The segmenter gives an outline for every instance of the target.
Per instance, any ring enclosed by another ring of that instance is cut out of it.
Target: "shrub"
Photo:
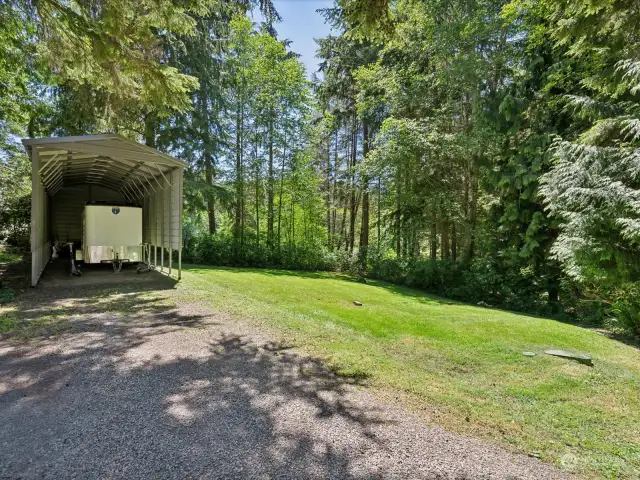
[[[297,245],[293,245],[286,243],[269,248],[261,237],[259,245],[255,236],[246,233],[243,242],[242,248],[233,236],[229,234],[212,234],[192,235],[190,231],[189,239],[184,239],[183,254],[185,261],[204,264],[226,266],[269,268],[280,268],[296,270],[319,270],[332,271],[348,269],[351,261],[346,258],[335,253],[328,252],[324,246],[312,243]]]
[[[530,313],[550,315],[553,311],[546,298],[545,288],[529,268],[511,268],[491,258],[476,258],[470,266],[466,267],[460,263],[448,260],[415,259],[411,260],[383,259],[375,260],[370,269],[370,275],[374,278],[419,289],[445,297],[472,303],[482,303],[497,307]]]
[[[399,261],[394,259],[384,259],[375,262],[370,269],[370,273],[371,277],[397,284],[405,284],[406,266]]]
[[[615,316],[614,326],[623,330],[628,333],[640,338],[640,282],[633,282],[624,284],[616,288],[612,295],[611,308],[611,313]]]

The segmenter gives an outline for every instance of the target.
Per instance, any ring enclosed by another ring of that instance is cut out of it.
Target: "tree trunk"
[[[325,188],[326,210],[327,245],[327,247],[330,251],[332,248],[331,215],[331,206],[332,202],[331,187],[331,138],[329,135],[327,138],[327,154],[325,174]]]
[[[278,248],[280,248],[281,244],[281,226],[282,218],[283,196],[284,174],[285,170],[286,156],[286,151],[287,147],[286,140],[286,134],[284,144],[282,161],[281,168],[280,182],[279,193],[278,218],[278,228],[277,232]]]
[[[401,223],[402,219],[401,208],[400,196],[401,190],[401,186],[399,174],[400,174],[400,169],[398,169],[398,177],[396,181],[396,190],[397,188],[396,197],[396,223],[395,227],[396,233],[396,254],[397,258],[402,258],[401,245],[401,241],[402,227]]]
[[[332,241],[331,239],[332,249],[333,247],[333,243],[336,233],[336,227],[337,207],[336,203],[337,189],[337,179],[339,167],[338,140],[338,133],[339,128],[336,128],[335,137],[334,164],[334,168],[332,190],[331,194],[332,198],[332,208],[331,229]]]
[[[145,145],[150,146],[148,147],[156,148],[156,138],[157,118],[154,113],[148,113],[145,115],[144,124],[145,129],[144,131],[145,141]]]
[[[208,102],[207,87],[205,82],[201,81],[200,92],[200,104],[202,121],[201,132],[201,138],[203,145],[203,162],[205,170],[205,181],[207,185],[211,187],[213,185],[214,171],[213,157],[211,151],[210,123],[208,111]],[[215,211],[215,196],[211,190],[206,193],[209,233],[214,235],[217,229]]]
[[[350,185],[351,189],[350,196],[350,219],[348,243],[349,243],[349,253],[353,252],[355,237],[356,211],[356,184],[355,173],[357,149],[357,119],[354,114],[352,133],[351,155],[350,176]]]
[[[346,231],[347,209],[347,203],[345,200],[343,208],[341,227],[339,237],[338,250],[340,249],[343,240],[345,244],[345,250],[348,250],[348,240]]]
[[[554,309],[562,307],[557,304],[559,300],[559,294],[562,271],[559,265],[554,261],[549,262],[545,262],[544,273],[547,278],[547,289],[549,302],[553,305]],[[557,238],[557,233],[554,228],[549,231],[551,239]]]
[[[434,217],[431,224],[430,239],[430,259],[434,262],[437,258],[437,218],[434,212]]]
[[[475,172],[472,172],[470,179],[470,187],[469,189],[470,195],[468,217],[468,221],[470,234],[470,238],[466,253],[465,254],[464,263],[468,265],[471,263],[475,254],[476,231],[477,215],[478,180]]]
[[[303,244],[307,243],[308,234],[307,221],[307,212],[308,210],[303,203],[302,209],[303,219]]]
[[[234,234],[236,242],[241,241],[242,233],[244,193],[243,183],[242,160],[242,139],[243,117],[243,106],[239,101],[236,120],[236,143],[235,147],[236,151],[236,163],[235,167],[236,173],[235,185],[236,193],[234,227]]]
[[[417,226],[414,226],[412,230],[412,257],[415,258],[419,258],[421,254],[421,252]]]
[[[451,243],[451,257],[454,262],[457,260],[457,239],[456,226],[455,222],[452,222]]]
[[[377,230],[377,252],[379,255],[381,244],[381,179],[382,178],[378,177],[377,182],[377,217],[376,224]]]
[[[404,222],[402,232],[402,258],[406,258],[409,256],[410,248],[409,250],[410,242],[410,229],[408,228],[411,222]]]
[[[450,257],[449,231],[449,225],[448,220],[443,220],[441,227],[441,235],[442,239],[441,246],[442,244],[441,259],[449,259]]]
[[[256,226],[256,244],[259,250],[260,244],[260,224],[259,226],[260,218],[259,214],[260,196],[260,166],[258,160],[258,142],[256,137],[254,148],[254,164],[255,186],[255,204]]]
[[[295,247],[295,195],[292,191],[291,215],[291,231],[290,244]]]
[[[268,171],[267,194],[267,244],[269,247],[273,247],[274,225],[274,183],[273,160],[273,145],[274,141],[273,136],[273,113],[272,111],[269,126],[269,150]]]
[[[215,196],[210,190],[207,194],[207,206],[209,229],[209,234],[216,234],[217,229],[215,210]],[[205,180],[207,185],[212,186],[213,184],[213,167],[212,156],[209,151],[205,150],[203,160],[205,164]]]
[[[369,179],[365,176],[362,181],[363,185],[362,206],[362,216],[360,236],[359,251],[361,266],[363,270],[363,274],[366,267],[369,242],[369,221],[370,217],[369,210]],[[369,150],[369,127],[367,122],[363,122],[363,158],[366,158]]]

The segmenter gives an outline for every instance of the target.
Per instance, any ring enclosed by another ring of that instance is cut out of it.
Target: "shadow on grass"
[[[609,331],[605,329],[601,328],[590,328],[597,333],[606,337],[610,339],[624,344],[635,348],[640,350],[640,339],[635,337],[628,333],[623,331]]]
[[[372,428],[383,423],[381,412],[350,403],[346,396],[348,385],[361,385],[367,375],[341,375],[326,368],[320,360],[291,354],[291,346],[272,342],[260,347],[248,343],[243,338],[222,332],[206,333],[203,328],[219,324],[214,316],[182,311],[162,293],[173,288],[175,282],[156,273],[132,283],[38,287],[22,294],[8,313],[25,328],[47,317],[64,328],[7,333],[0,343],[0,443],[2,450],[0,477],[15,478],[47,476],[141,478],[146,477],[285,478],[368,478],[385,475],[384,470],[353,470],[350,449],[355,439],[364,438],[376,442]],[[349,438],[328,439],[303,426],[308,416],[327,422],[346,422],[350,427]]]

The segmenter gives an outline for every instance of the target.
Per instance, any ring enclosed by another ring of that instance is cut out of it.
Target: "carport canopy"
[[[174,250],[178,250],[178,276],[181,270],[183,176],[185,162],[117,134],[94,135],[27,139],[22,140],[32,163],[32,201],[31,224],[32,286],[36,284],[50,256],[51,230],[50,202],[66,188],[81,185],[94,185],[118,192],[126,202],[143,206],[143,241],[151,246],[161,250],[160,259],[164,270],[164,249],[169,249],[169,274],[172,266],[171,255]]]

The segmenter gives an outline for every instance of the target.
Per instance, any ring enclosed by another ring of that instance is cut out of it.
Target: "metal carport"
[[[54,239],[69,241],[81,240],[81,217],[85,202],[98,200],[116,203],[137,203],[143,206],[143,241],[151,246],[149,262],[157,265],[159,256],[161,272],[165,270],[165,250],[168,251],[168,274],[172,273],[174,251],[178,252],[178,280],[181,274],[183,184],[184,162],[146,146],[116,134],[24,139],[23,143],[32,163],[31,247],[32,261],[31,285],[36,285],[51,255],[50,245]]]

